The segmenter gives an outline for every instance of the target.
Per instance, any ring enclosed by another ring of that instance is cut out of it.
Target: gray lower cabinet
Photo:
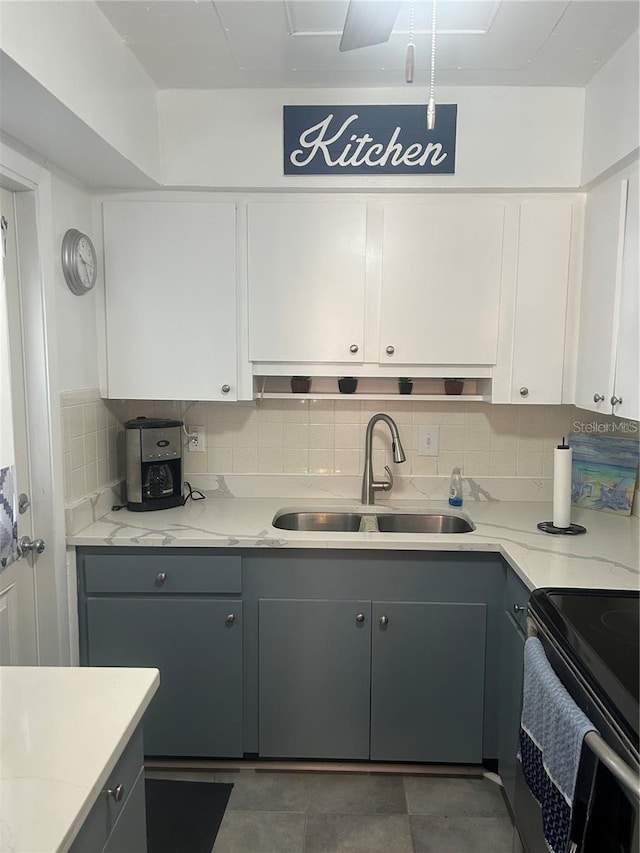
[[[259,600],[259,732],[260,754],[265,757],[478,763],[482,762],[486,615],[485,604],[263,599]]]
[[[260,599],[259,604],[259,708],[260,754],[266,757],[336,759],[368,759],[369,751],[370,665],[371,657],[370,626],[371,603],[366,601],[290,600]]]
[[[486,605],[478,603],[407,602],[374,602],[372,626],[371,711],[371,733],[370,756],[372,760],[411,761],[454,763],[481,763],[483,756],[483,713],[485,682]]]
[[[134,734],[83,824],[70,848],[70,853],[147,853],[144,774],[143,761],[142,732],[139,728]],[[110,792],[118,790],[120,796],[116,798]]]
[[[529,593],[512,572],[508,572],[505,603],[506,607],[502,617],[500,653],[500,695],[499,761],[499,770],[507,799],[513,810],[514,804],[516,770],[522,700],[526,609]]]
[[[136,549],[87,547],[78,550],[79,610],[81,663],[93,666],[157,667],[160,672],[160,685],[145,714],[144,742],[146,756],[241,757],[243,750],[243,643],[242,562],[240,554],[197,548]]]

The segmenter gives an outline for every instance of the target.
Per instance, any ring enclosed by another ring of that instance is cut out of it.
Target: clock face
[[[92,289],[97,277],[97,256],[92,242],[88,236],[75,229],[69,229],[63,238],[61,259],[64,277],[70,289],[77,295],[82,295]]]

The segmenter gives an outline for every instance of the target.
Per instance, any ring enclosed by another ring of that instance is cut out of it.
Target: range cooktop
[[[639,739],[640,625],[640,595],[639,591],[563,589],[538,589],[531,595],[530,610],[546,628],[565,651],[631,737],[637,748]]]

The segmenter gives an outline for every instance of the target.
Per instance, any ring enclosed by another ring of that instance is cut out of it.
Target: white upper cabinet
[[[573,205],[571,201],[548,201],[541,199],[520,204],[519,220],[516,281],[511,364],[510,401],[537,404],[557,404],[562,403],[566,313],[569,277]]]
[[[367,210],[366,203],[323,200],[309,202],[286,200],[275,202],[253,202],[248,205],[248,296],[249,358],[255,362],[344,362],[363,363]]]
[[[380,364],[433,365],[493,365],[496,361],[500,292],[503,264],[504,204],[476,200],[467,202],[394,203],[384,204],[383,219],[379,359]]]
[[[143,201],[114,201],[104,203],[105,302],[107,358],[107,396],[113,398],[176,400],[220,400],[237,398],[236,203]]]
[[[581,298],[580,325],[576,380],[575,405],[588,410],[636,419],[640,417],[638,364],[639,360],[638,323],[638,165],[623,178],[617,176],[606,181],[588,193],[585,214],[583,279]]]

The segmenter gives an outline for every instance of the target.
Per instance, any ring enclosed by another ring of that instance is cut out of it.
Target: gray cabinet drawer
[[[184,594],[240,594],[242,589],[241,557],[233,555],[211,556],[204,554],[190,554],[185,548],[183,553],[160,553],[156,554],[142,553],[86,553],[82,556],[85,574],[85,587],[88,594],[102,593],[107,594],[156,594],[161,595]]]
[[[513,570],[509,569],[507,572],[507,578],[505,608],[512,616],[512,617],[526,635],[526,614],[527,606],[531,592],[517,576]]]
[[[135,783],[143,767],[143,740],[142,731],[140,727],[134,734],[103,788],[70,849],[70,853],[96,853],[102,851],[120,815],[124,810]],[[122,797],[118,803],[106,790],[116,790],[118,785],[122,785]]]

